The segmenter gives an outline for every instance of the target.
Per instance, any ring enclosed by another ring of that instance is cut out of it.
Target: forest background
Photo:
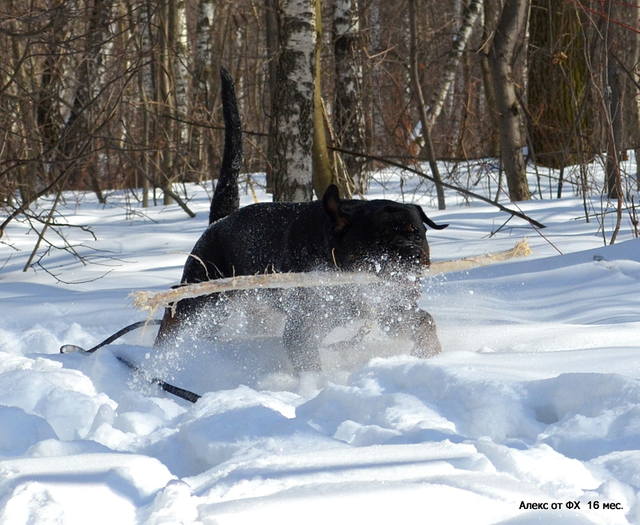
[[[619,162],[640,145],[640,6],[625,0],[319,0],[2,0],[0,10],[0,237],[11,220],[27,220],[42,238],[46,229],[66,224],[55,212],[65,190],[91,190],[105,203],[110,189],[130,189],[132,201],[147,206],[175,201],[191,216],[185,182],[206,182],[216,179],[223,149],[223,128],[219,100],[219,68],[224,65],[235,79],[244,131],[245,172],[267,172],[267,188],[275,200],[308,201],[334,181],[345,195],[364,195],[373,169],[386,165],[404,166],[433,181],[439,209],[445,208],[444,186],[470,192],[482,177],[495,177],[495,199],[526,200],[542,193],[526,181],[525,165],[555,168],[558,198],[568,187],[577,194],[600,192],[621,213],[627,209],[638,232],[633,194],[640,186],[639,173],[626,173]],[[605,167],[605,183],[599,187],[587,167],[596,160]],[[484,158],[489,168],[464,172],[456,167]],[[45,206],[36,204],[43,195],[53,196]]]

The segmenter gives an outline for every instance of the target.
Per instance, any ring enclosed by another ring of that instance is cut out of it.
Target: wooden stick
[[[157,309],[168,306],[184,299],[228,291],[235,291],[255,289],[272,289],[301,288],[323,286],[364,285],[379,283],[381,279],[376,274],[365,272],[335,272],[279,273],[248,275],[216,279],[198,283],[188,284],[163,292],[136,291],[132,293],[134,306],[152,315]],[[433,263],[421,277],[430,277],[437,274],[464,270],[487,265],[517,257],[529,256],[532,252],[527,241],[522,239],[510,250],[471,257]]]
[[[447,261],[436,262],[432,263],[430,268],[426,275],[428,276],[443,273],[448,273],[457,271],[468,270],[477,267],[484,266],[507,260],[513,258],[529,256],[532,252],[527,240],[523,239],[517,243],[512,249],[500,252],[496,252],[492,253]]]

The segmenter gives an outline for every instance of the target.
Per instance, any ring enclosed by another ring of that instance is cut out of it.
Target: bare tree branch
[[[492,205],[498,208],[502,211],[523,219],[528,222],[536,228],[545,228],[546,226],[536,220],[517,210],[511,209],[482,195],[476,193],[464,188],[443,181],[442,184],[445,187],[459,192]],[[374,160],[408,171],[425,178],[435,183],[434,178],[421,171],[406,165],[401,164],[386,158],[371,154],[350,151],[345,149],[334,147],[329,148],[345,154],[361,156]]]

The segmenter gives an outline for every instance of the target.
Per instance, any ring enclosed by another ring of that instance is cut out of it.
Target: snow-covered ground
[[[421,201],[430,217],[451,227],[428,234],[434,261],[508,249],[525,237],[535,252],[529,258],[425,280],[422,305],[436,317],[444,353],[424,362],[402,354],[402,344],[375,336],[341,364],[327,352],[327,372],[300,383],[294,379],[277,334],[248,335],[241,314],[225,342],[189,346],[161,355],[149,348],[156,329],[151,326],[91,355],[57,353],[61,344],[72,343],[88,347],[144,315],[133,308],[129,295],[134,290],[162,290],[178,281],[183,262],[207,221],[208,193],[196,186],[188,187],[197,219],[190,219],[176,206],[127,210],[127,195],[115,192],[103,208],[89,195],[69,195],[62,210],[74,224],[89,225],[98,239],[79,229],[66,232],[87,265],[56,249],[41,261],[47,270],[21,272],[36,238],[26,224],[13,223],[0,246],[0,523],[129,524],[379,523],[640,524],[640,240],[634,240],[626,214],[616,246],[604,246],[601,225],[593,213],[601,211],[600,198],[589,198],[590,223],[585,221],[582,198],[544,199],[519,204],[519,208],[548,227],[538,233],[522,220],[512,219],[491,206],[449,195],[449,209],[438,212],[411,179],[400,184],[397,176],[388,175],[372,187],[372,196]],[[170,381],[204,395],[193,405],[165,394],[132,374],[115,356],[124,354]],[[614,214],[604,222],[607,239],[612,231]],[[62,242],[50,231],[48,239],[59,246]],[[253,201],[250,190],[243,195],[243,204]]]

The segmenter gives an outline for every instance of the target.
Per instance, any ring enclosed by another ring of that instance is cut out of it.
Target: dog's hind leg
[[[159,330],[154,343],[154,347],[177,345],[177,335],[191,326],[189,337],[203,338],[207,339],[217,332],[228,316],[227,306],[228,298],[223,292],[195,298],[184,299],[178,302],[174,309],[166,308]]]
[[[177,317],[169,307],[165,309],[163,317],[161,321],[160,327],[155,339],[153,346],[156,347],[167,346],[174,342],[175,336],[180,324],[180,322]]]

